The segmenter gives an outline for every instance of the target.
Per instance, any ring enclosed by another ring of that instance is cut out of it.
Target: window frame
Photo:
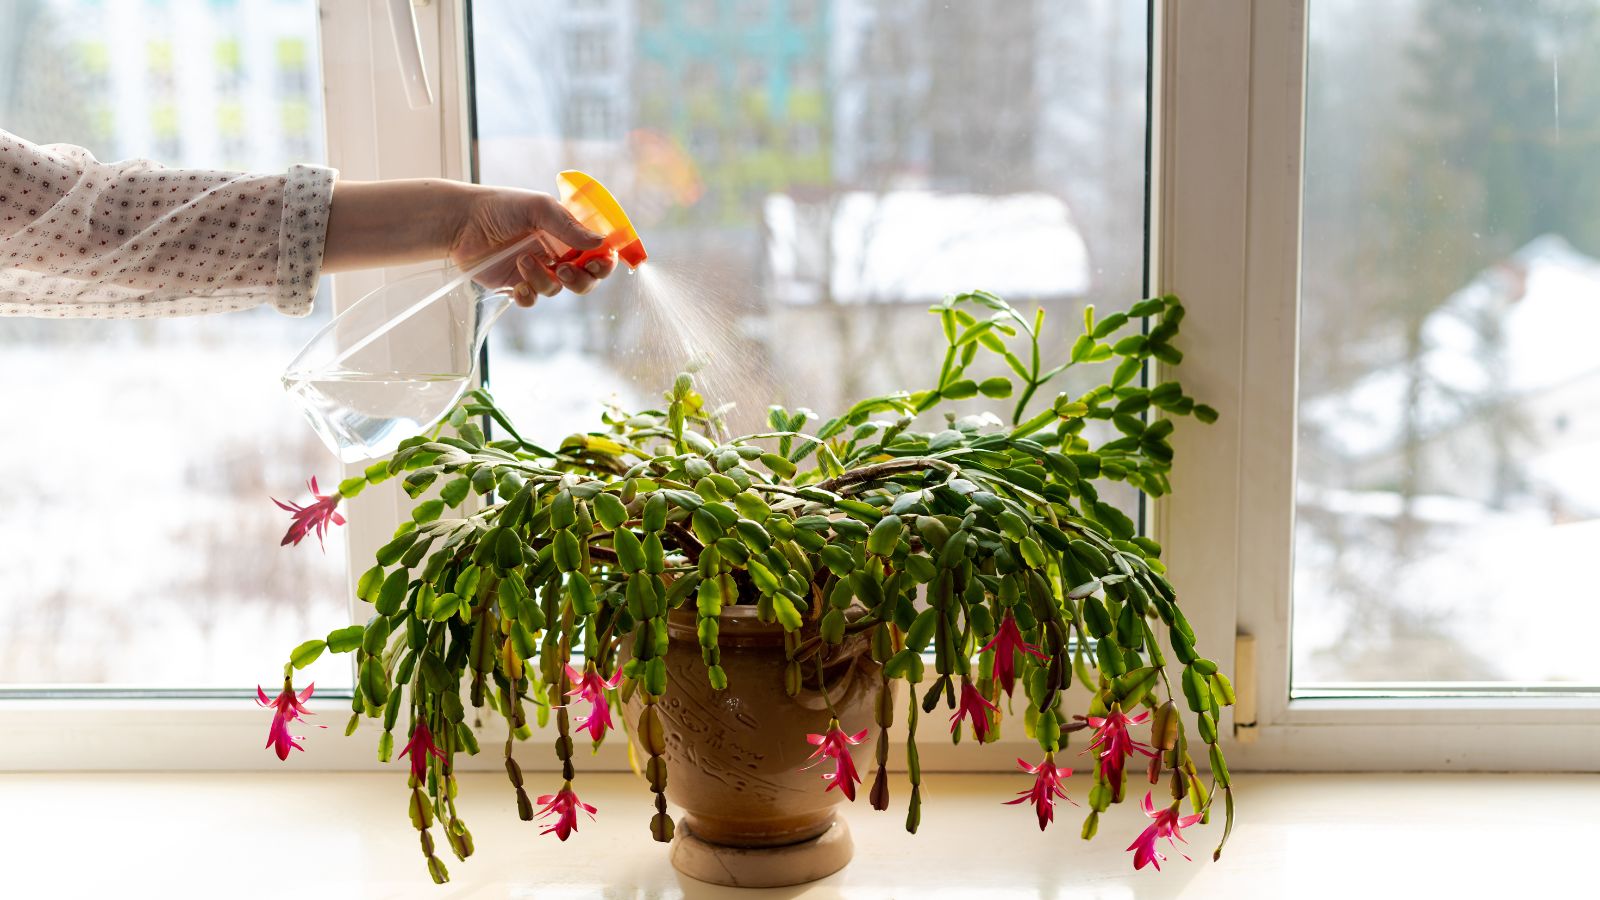
[[[1147,262],[1155,292],[1178,292],[1188,305],[1181,376],[1187,388],[1223,413],[1217,424],[1176,431],[1175,494],[1152,506],[1152,520],[1201,642],[1236,680],[1241,700],[1223,742],[1238,770],[1414,770],[1425,769],[1594,771],[1599,769],[1600,695],[1289,699],[1289,679],[1303,102],[1306,54],[1306,0],[1159,0],[1152,4],[1148,127],[1150,235]],[[349,179],[473,176],[467,0],[434,0],[414,6],[435,103],[419,110],[408,105],[385,4],[323,1],[320,40],[329,163]],[[195,691],[188,699],[108,692],[76,698],[0,699],[0,723],[12,736],[0,770],[171,769],[277,769],[284,766],[260,750],[262,713],[242,699]],[[347,550],[351,583],[402,517],[401,495],[391,481],[350,500]],[[314,754],[293,754],[287,766],[301,770],[376,769],[367,728],[352,740],[337,736],[349,692],[330,692]],[[1000,746],[982,752],[930,742],[924,765],[942,769],[993,770],[1026,744],[1020,722],[1007,720]],[[335,275],[335,310],[414,268]],[[1538,740],[1485,742],[1487,726],[1535,727]],[[621,745],[608,745],[591,764],[599,770],[626,766]],[[467,768],[494,768],[494,759],[463,760]],[[534,753],[525,764],[539,770],[549,763]],[[367,615],[352,601],[353,621]]]
[[[1290,698],[1290,655],[1303,154],[1308,23],[1306,0],[1163,0],[1157,139],[1155,285],[1181,295],[1191,313],[1184,322],[1185,361],[1177,373],[1187,389],[1221,411],[1218,423],[1175,432],[1174,494],[1156,505],[1156,530],[1197,632],[1225,670],[1236,673],[1240,701],[1224,743],[1232,767],[1256,770],[1451,770],[1600,771],[1600,694],[1460,690],[1433,696],[1377,690],[1340,698]],[[1536,729],[1536,740],[1486,740],[1489,727]]]

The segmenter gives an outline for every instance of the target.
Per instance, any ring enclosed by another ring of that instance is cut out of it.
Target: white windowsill
[[[1018,775],[929,775],[920,835],[904,834],[903,779],[889,813],[875,813],[861,800],[846,812],[856,840],[856,860],[842,872],[806,888],[754,891],[716,888],[680,877],[668,865],[666,848],[647,839],[649,796],[643,784],[627,774],[580,774],[574,786],[601,814],[565,844],[518,820],[504,776],[466,773],[458,803],[475,837],[477,855],[459,862],[438,842],[454,880],[443,890],[429,884],[406,813],[403,774],[16,774],[0,776],[7,815],[0,819],[0,895],[16,897],[331,897],[744,898],[1146,898],[1248,898],[1392,896],[1548,896],[1571,886],[1600,837],[1591,812],[1600,805],[1600,778],[1581,775],[1244,775],[1239,790],[1239,819],[1222,862],[1208,861],[1221,825],[1191,828],[1190,863],[1171,851],[1163,872],[1134,872],[1126,846],[1146,821],[1132,803],[1107,815],[1092,845],[1077,839],[1082,810],[1070,808],[1042,835],[1027,808],[1000,805],[1029,781]],[[560,787],[553,773],[529,773],[529,793]],[[1068,789],[1080,802],[1088,787],[1081,776]]]

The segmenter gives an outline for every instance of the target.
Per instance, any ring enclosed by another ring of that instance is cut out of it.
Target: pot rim
[[[762,622],[758,617],[758,607],[750,604],[724,606],[717,618],[719,627],[719,642],[724,646],[782,646],[786,632],[779,622]],[[667,622],[669,637],[677,640],[698,641],[698,612],[691,603],[668,611]],[[856,602],[846,612],[847,619],[854,621],[867,613],[867,609]],[[867,635],[860,633],[846,637],[843,647],[850,647],[856,642],[867,643]]]
[[[758,607],[746,604],[724,606],[718,617],[720,641],[743,645],[782,645],[785,633],[781,624],[774,622],[769,623],[758,620]],[[698,614],[694,607],[686,605],[669,611],[667,618],[669,637],[680,639],[698,640]]]

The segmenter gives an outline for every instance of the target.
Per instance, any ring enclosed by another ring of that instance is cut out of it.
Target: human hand
[[[532,233],[539,237],[530,250],[494,266],[478,276],[476,281],[491,289],[511,287],[517,304],[531,308],[540,296],[554,296],[564,288],[583,295],[615,270],[615,255],[591,261],[581,268],[556,261],[567,249],[590,250],[600,246],[603,238],[582,227],[552,195],[533,191],[485,186],[472,189],[464,214],[449,245],[450,258],[457,266],[464,267]]]

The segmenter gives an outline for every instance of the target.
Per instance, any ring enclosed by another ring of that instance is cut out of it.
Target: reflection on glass
[[[336,465],[285,398],[277,380],[284,364],[327,317],[325,298],[316,317],[295,321],[268,310],[192,319],[124,321],[0,319],[0,470],[0,685],[101,685],[164,688],[246,688],[282,669],[283,648],[348,621],[341,529],[331,532],[325,554],[312,545],[277,550],[288,519],[268,498],[306,500],[305,476],[337,483]],[[32,141],[78,143],[105,160],[145,156],[169,165],[275,171],[322,157],[316,4],[310,0],[239,0],[233,3],[101,2],[97,0],[19,0],[0,15],[0,124]],[[348,667],[325,659],[308,674],[323,688],[349,684]]]
[[[618,0],[600,17],[565,3],[482,0],[473,4],[478,179],[549,191],[556,171],[576,167],[595,174],[621,197],[650,251],[651,276],[688,295],[719,349],[702,379],[714,402],[732,402],[735,431],[759,429],[769,402],[830,412],[871,393],[923,387],[935,378],[943,339],[926,307],[944,294],[982,286],[1019,304],[1047,306],[1065,350],[1084,303],[1127,304],[1141,295],[1143,265],[1146,5],[1102,0],[1073,4],[1069,16],[1043,2],[957,3],[898,0],[726,3],[705,0]],[[502,322],[491,341],[490,379],[497,398],[531,431],[550,437],[596,426],[601,401],[616,393],[625,405],[652,404],[688,355],[638,299],[644,274],[615,276],[588,298],[558,297]],[[611,31],[606,65],[566,68],[560,55],[526,53],[524,48],[594,40],[599,29]],[[609,118],[583,112],[604,99]]]
[[[1592,337],[1600,331],[1600,179],[1600,65],[1591,51],[1600,34],[1600,2],[1416,0],[1377,6],[1353,0],[1324,0],[1311,6],[1307,109],[1298,479],[1293,658],[1296,689],[1337,682],[1466,681],[1600,684],[1600,657],[1592,649],[1600,618],[1600,588],[1579,569],[1600,543],[1600,364]]]

